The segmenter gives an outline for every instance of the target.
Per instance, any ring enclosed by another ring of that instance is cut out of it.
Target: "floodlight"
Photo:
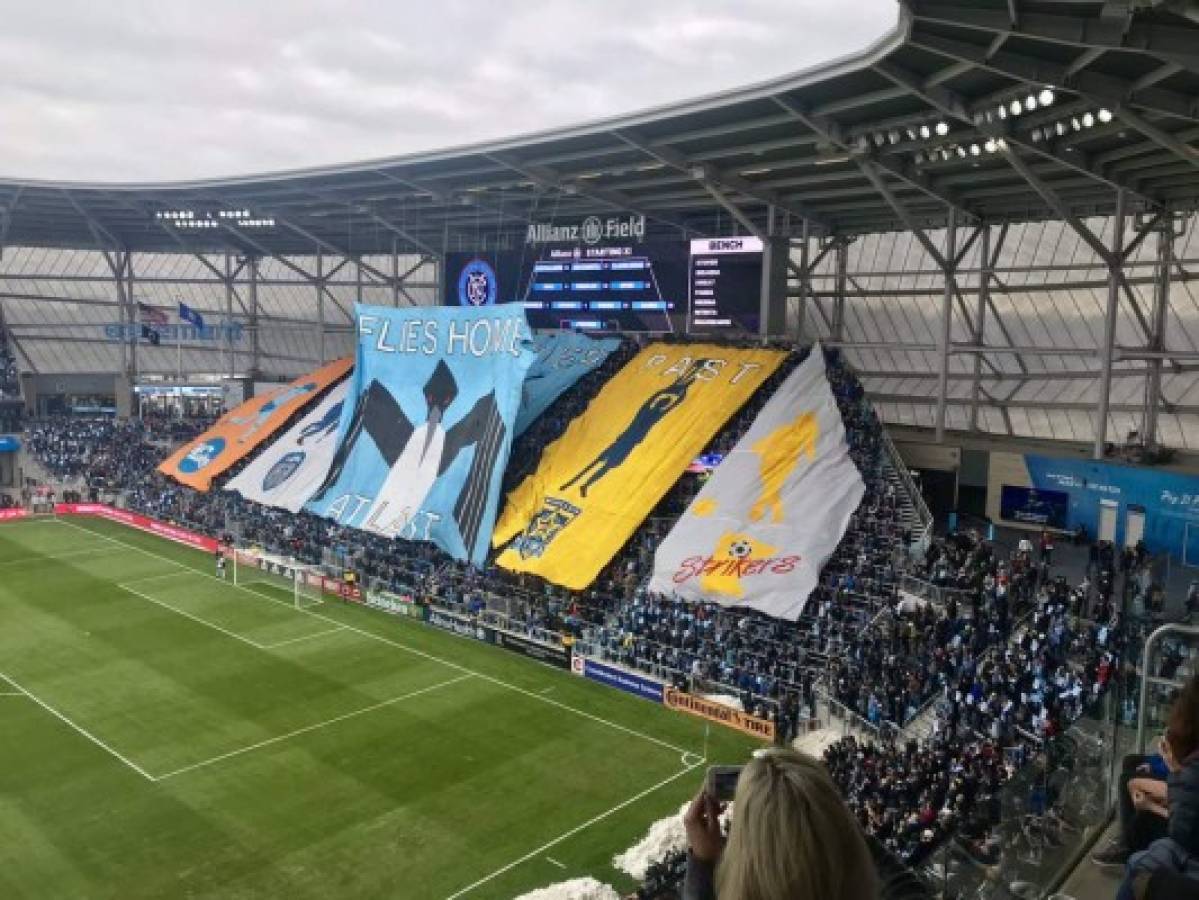
[[[1020,100],[1016,99],[1011,102],[1010,107],[1010,111],[1013,116],[1018,116],[1023,110],[1023,108]]]
[[[1095,120],[1094,115],[1090,112],[1083,114],[1082,123],[1085,128],[1093,127]]]
[[[1036,95],[1031,94],[1024,100],[1024,109],[1028,112],[1034,111],[1038,106]]]
[[[984,145],[984,149],[989,153],[993,153],[996,151],[997,147],[995,140],[988,138]]]
[[[937,134],[942,137],[948,134],[949,130],[949,125],[944,121],[940,121],[936,124],[935,129]]]
[[[970,147],[970,152],[972,156],[979,156],[981,153],[981,149],[977,143],[973,143]]]
[[[919,133],[921,138],[926,140],[931,137],[931,132],[927,124],[923,124],[920,126]]]
[[[1112,121],[1113,115],[1110,110],[1101,107],[1098,111],[1098,118],[1100,122],[1106,124]]]
[[[1050,88],[1046,87],[1041,90],[1038,97],[1041,106],[1045,107],[1050,105],[1054,102],[1055,98],[1054,92]]]

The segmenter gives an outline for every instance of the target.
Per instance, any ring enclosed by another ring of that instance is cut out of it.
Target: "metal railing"
[[[921,528],[920,534],[915,536],[913,552],[923,553],[928,547],[932,537],[933,517],[919,488],[916,484],[886,428],[880,427],[882,442],[889,464],[896,474],[908,495],[909,500],[916,512]]]
[[[1175,679],[1152,675],[1153,668],[1151,664],[1154,651],[1165,638],[1176,635],[1181,637],[1199,640],[1199,626],[1172,623],[1163,625],[1155,629],[1145,641],[1141,657],[1139,696],[1137,715],[1137,726],[1135,746],[1137,752],[1143,752],[1145,748],[1145,737],[1150,685],[1162,687],[1182,688],[1184,683]]]
[[[959,605],[959,614],[964,615],[970,610],[971,590],[936,585],[931,582],[909,574],[900,577],[900,589],[906,592],[941,606],[946,606],[951,598],[956,598]]]

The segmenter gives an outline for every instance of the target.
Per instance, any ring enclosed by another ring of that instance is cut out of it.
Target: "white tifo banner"
[[[662,595],[756,609],[778,618],[797,619],[818,582],[820,569],[841,540],[866,488],[848,452],[843,423],[826,376],[823,353],[818,344],[806,360],[782,383],[737,445],[723,461],[657,550],[649,590]]]
[[[341,410],[348,392],[350,379],[346,378],[332,388],[327,395],[288,431],[273,442],[250,464],[227,485],[226,489],[240,493],[247,500],[298,512],[321,484],[327,474],[336,450]]]

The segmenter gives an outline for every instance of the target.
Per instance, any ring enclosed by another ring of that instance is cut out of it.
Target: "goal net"
[[[323,603],[323,575],[319,568],[298,562],[290,558],[236,548],[230,553],[227,565],[228,575],[235,585],[252,590],[283,602],[289,602],[297,608],[306,608]]]

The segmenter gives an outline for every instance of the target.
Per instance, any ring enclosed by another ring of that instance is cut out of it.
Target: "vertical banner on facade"
[[[159,472],[199,491],[208,491],[214,479],[244,457],[273,435],[296,413],[306,406],[331,385],[347,375],[353,364],[352,359],[344,358],[331,362],[311,373],[261,395],[255,396],[224,415],[214,426],[194,440],[182,446],[158,467]]]
[[[709,344],[654,344],[644,349],[614,376],[559,439],[543,451],[540,466],[510,494],[493,539],[497,547],[509,544],[497,561],[508,570],[533,573],[575,590],[589,585],[709,441],[779,365],[784,355],[780,351],[739,349]]]
[[[355,308],[358,339],[356,367],[339,426],[339,444],[323,488],[306,506],[311,511],[345,525],[392,537],[433,542],[456,558],[481,564],[485,558],[498,503],[502,473],[507,464],[524,378],[533,360],[524,310],[517,304],[477,307],[397,308],[359,305]]]
[[[649,590],[662,594],[752,608],[777,617],[796,619],[818,581],[820,569],[839,543],[865,491],[863,481],[848,452],[843,423],[827,379],[820,346],[781,385],[730,454],[723,461],[658,548]]]
[[[525,379],[521,405],[516,422],[515,432],[518,436],[534,421],[563,393],[572,386],[584,375],[598,367],[620,344],[620,338],[594,339],[583,334],[568,332],[549,332],[536,335],[534,341],[535,360]]]
[[[226,490],[238,492],[247,500],[298,512],[324,481],[334,456],[342,410],[349,386],[349,378],[339,383],[296,424],[267,448],[226,486]]]

